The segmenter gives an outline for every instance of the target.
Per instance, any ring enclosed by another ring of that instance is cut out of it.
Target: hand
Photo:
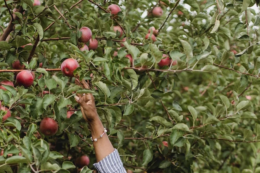
[[[95,104],[95,100],[92,94],[90,93],[86,93],[88,94],[79,95],[75,96],[75,100],[80,104],[83,117],[86,121],[91,122],[96,119],[98,118],[98,116]],[[89,89],[90,88],[88,84],[85,80],[82,80],[81,83],[85,89]],[[76,79],[76,82],[79,86],[80,84],[80,83],[78,79]]]

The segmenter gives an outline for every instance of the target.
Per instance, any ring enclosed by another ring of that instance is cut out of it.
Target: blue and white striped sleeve
[[[120,157],[118,152],[116,148],[111,154],[107,156],[99,162],[94,164],[94,166],[97,170],[100,173],[126,173],[126,171],[123,166],[123,164]]]

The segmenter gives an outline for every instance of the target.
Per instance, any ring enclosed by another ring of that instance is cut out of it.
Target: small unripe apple
[[[19,60],[17,60],[13,62],[12,65],[13,69],[23,69],[26,67],[22,64],[21,64]]]
[[[182,11],[178,11],[177,13],[180,17],[181,15],[182,17],[183,13]]]
[[[33,46],[33,44],[32,43],[28,43],[28,44],[21,46],[21,48],[25,48],[27,46]]]
[[[22,71],[18,73],[16,77],[16,81],[19,85],[23,85],[25,87],[29,87],[33,84],[34,78],[32,72],[28,70],[22,70]]]
[[[165,147],[168,147],[168,142],[166,141],[164,141],[162,142]]]
[[[70,118],[74,113],[75,112],[70,110],[68,111],[67,112],[67,118]]]
[[[13,82],[9,81],[4,81],[0,82],[0,89],[5,90],[7,89],[3,86],[1,84],[10,86],[14,87],[14,86]]]
[[[150,29],[149,27],[148,33],[152,32],[155,36],[158,35],[158,30],[155,29],[155,27],[151,27]]]
[[[56,133],[58,130],[58,125],[56,121],[54,119],[50,118],[45,118],[41,121],[40,126],[40,130],[44,135],[49,136],[56,134]]]
[[[80,51],[84,51],[89,50],[89,47],[85,44],[84,43],[83,47],[80,48]]]
[[[82,27],[80,30],[82,34],[80,40],[79,38],[80,41],[85,43],[89,41],[91,39],[92,35],[92,31],[87,27]]]
[[[121,27],[119,26],[114,26],[113,29],[116,33],[118,31],[120,33],[120,37],[123,35],[123,31]]]
[[[40,0],[34,0],[33,6],[40,6],[41,4]]]
[[[98,47],[98,40],[96,39],[90,39],[89,42],[89,49],[92,50],[96,50]]]
[[[156,40],[155,34],[154,36],[152,33],[151,37],[149,33],[147,35],[146,33],[145,39],[152,39],[153,42],[157,41]]]
[[[153,16],[158,17],[162,16],[163,12],[162,8],[160,7],[155,7],[152,11]]]
[[[7,120],[5,119],[9,119],[7,118],[11,117],[11,113],[9,109],[5,107],[2,107],[0,108],[2,111],[6,111],[6,114],[3,116],[2,121],[3,122]]]
[[[114,4],[113,4],[109,6],[108,9],[112,15],[116,15],[119,14],[117,13],[121,11],[120,7],[118,5]]]
[[[85,167],[83,166],[88,166],[90,162],[90,160],[88,156],[87,155],[83,155],[85,156],[78,157],[75,162],[75,165],[80,168]]]
[[[130,54],[126,54],[128,55],[124,56],[130,60],[130,66],[132,66],[133,59],[131,55]]]
[[[78,62],[74,59],[72,58],[68,58],[70,59],[67,59],[64,61],[63,62],[61,65],[61,71],[62,71],[64,75],[72,77],[74,76],[73,74],[74,70],[76,70],[79,66]]]

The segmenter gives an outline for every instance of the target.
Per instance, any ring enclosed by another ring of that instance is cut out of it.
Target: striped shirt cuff
[[[94,164],[93,166],[96,168],[99,173],[126,173],[126,171],[123,166],[123,164],[120,157],[117,149],[115,149],[111,154],[107,156],[99,162]]]

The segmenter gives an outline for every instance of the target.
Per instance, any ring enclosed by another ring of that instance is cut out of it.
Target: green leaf
[[[36,67],[37,63],[37,59],[35,58],[34,58],[30,61],[29,65],[30,69],[34,69]]]
[[[22,147],[21,145],[20,148],[24,157],[28,160],[28,163],[31,163],[33,160],[32,154],[30,150],[27,149]]]
[[[46,75],[48,78],[48,72],[43,68],[38,68],[37,67],[36,72],[42,73]]]
[[[238,111],[246,107],[246,105],[247,107],[250,102],[248,101],[242,101],[236,106],[237,110]]]
[[[10,46],[9,43],[5,41],[0,41],[0,51],[5,50],[9,50],[11,48],[11,44]]]
[[[178,139],[182,137],[184,133],[185,132],[181,131],[175,129],[173,130],[172,131],[170,135],[169,141],[172,146],[174,146],[174,145],[178,140]]]
[[[216,20],[215,23],[214,27],[213,28],[210,33],[215,33],[218,29],[220,25],[220,20]]]
[[[110,91],[106,84],[101,81],[98,82],[94,84],[105,94],[107,98],[110,96]]]
[[[44,32],[42,27],[39,23],[35,23],[33,24],[37,31],[39,35],[40,40],[43,38]]]
[[[160,124],[161,125],[165,126],[166,127],[172,127],[173,125],[173,124],[169,122],[165,119],[163,117],[157,116],[153,116],[155,117],[150,118],[150,121],[153,121]]]
[[[230,103],[229,99],[225,96],[223,95],[221,95],[219,96],[226,107],[228,109],[230,107]]]
[[[193,108],[195,107],[189,106],[188,105],[188,110],[189,110],[193,118],[193,126],[195,126],[195,122],[197,118],[197,111]]]
[[[190,132],[190,130],[188,126],[186,124],[182,123],[179,123],[175,125],[172,129],[180,130],[183,131]]]
[[[242,11],[242,12],[246,10],[249,6],[251,2],[250,0],[243,0]]]
[[[187,57],[186,61],[187,63],[190,59],[191,58],[193,57],[193,53],[191,45],[187,42],[188,41],[182,40],[180,38],[180,41],[183,47],[184,52]]]
[[[80,140],[78,136],[75,135],[70,133],[69,135],[68,133],[69,138],[70,148],[77,146]]]
[[[45,80],[45,83],[48,89],[51,90],[55,88],[57,88],[57,84],[55,80],[51,78],[52,79]]]
[[[56,97],[57,96],[50,94],[48,94],[44,96],[43,101],[43,108],[45,109],[51,104],[55,101]]]
[[[49,171],[53,171],[51,170],[56,171],[60,169],[60,166],[58,164],[54,163],[53,164],[49,162],[44,162],[46,163],[42,163],[41,166],[41,170]]]
[[[118,141],[119,139],[118,145],[121,146],[123,145],[124,135],[122,131],[120,130],[118,130],[117,133]]]
[[[5,162],[5,158],[2,156],[0,156],[0,164],[6,163]]]
[[[61,97],[58,102],[58,109],[63,109],[61,108],[68,106],[66,105],[70,105],[73,103],[70,101],[71,100],[63,97]]]
[[[133,59],[133,60],[137,59],[137,58],[140,53],[139,49],[137,47],[130,45],[126,42],[123,43],[126,48],[127,48],[128,52],[132,55]]]
[[[63,92],[64,89],[66,84],[65,81],[61,80],[61,79],[54,75],[51,77],[58,83],[61,88],[62,92]]]
[[[72,162],[68,161],[64,161],[62,164],[62,169],[68,169],[77,168],[75,166]]]
[[[19,132],[21,129],[21,124],[20,123],[17,119],[9,118],[6,120],[9,121],[4,124],[6,126],[10,126],[15,127]]]
[[[33,124],[30,124],[29,128],[26,135],[27,135],[29,139],[31,138],[34,133],[37,129],[37,125],[32,123]],[[29,149],[29,148],[28,147],[28,149]]]
[[[6,159],[5,163],[8,164],[13,164],[24,163],[28,163],[28,161],[25,157],[19,156],[13,156],[11,157],[7,159]]]
[[[80,172],[81,173],[92,173],[94,171],[91,170],[86,166],[82,168]]]
[[[150,149],[145,149],[143,153],[143,158],[142,165],[144,166],[148,165],[148,163],[152,161],[153,157],[153,155]]]
[[[35,163],[36,161],[36,165],[39,166],[41,162],[42,158],[41,152],[38,150],[39,149],[33,146],[32,147],[33,154],[34,158],[33,156]]]
[[[159,166],[159,168],[163,169],[168,167],[173,163],[169,162],[171,161],[165,160],[161,162]]]
[[[204,66],[201,70],[201,71],[208,72],[215,72],[219,71],[219,68],[215,66],[211,65],[208,65]]]
[[[157,46],[158,45],[152,44],[148,44],[150,45],[150,49],[151,55],[155,58],[155,62],[157,63],[161,61],[160,60],[162,59],[163,54],[162,53]]]
[[[22,0],[22,2],[26,3],[28,6],[32,8],[33,6],[33,4],[31,0]]]
[[[125,110],[123,115],[126,116],[132,114],[134,110],[134,105],[132,104],[128,104],[125,108]]]

